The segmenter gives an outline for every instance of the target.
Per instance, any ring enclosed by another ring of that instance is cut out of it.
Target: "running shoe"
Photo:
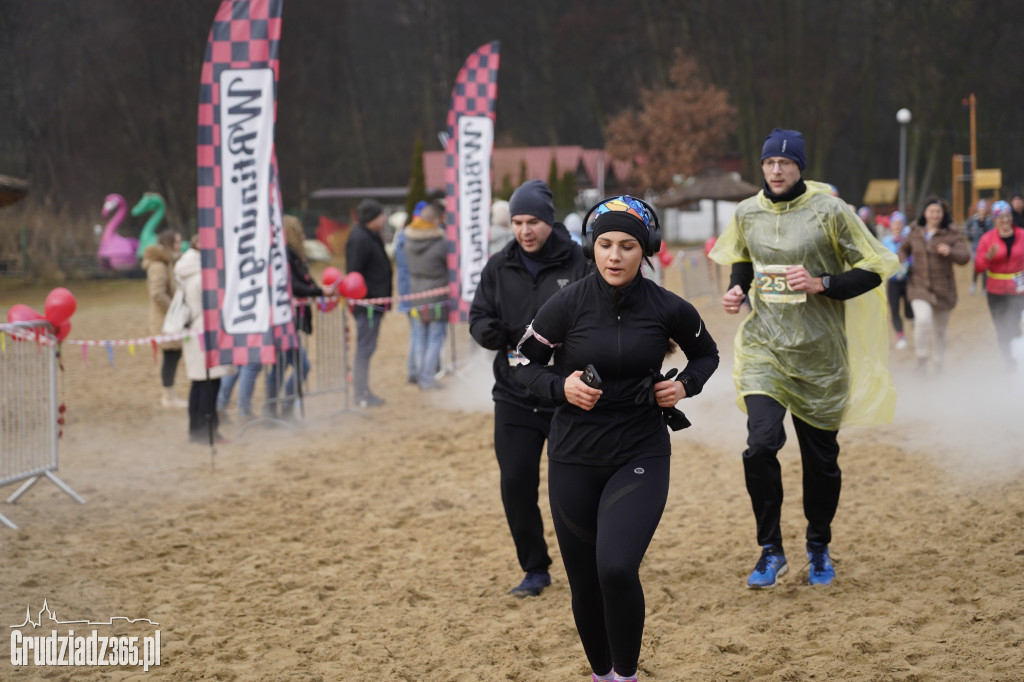
[[[895,345],[895,350],[905,350],[908,346],[908,341],[904,338],[899,338]]]
[[[510,590],[509,594],[518,598],[523,598],[529,596],[538,596],[545,588],[551,584],[550,574],[546,571],[528,571],[519,585]]]
[[[835,577],[835,572],[831,560],[828,546],[824,544],[814,543],[807,543],[807,554],[810,565],[809,567],[808,580],[810,585],[819,585],[826,586],[830,585]]]
[[[765,545],[762,549],[762,553],[753,571],[747,581],[747,588],[752,589],[770,589],[775,587],[777,583],[777,578],[785,574],[788,570],[787,561],[780,548],[770,545]]]
[[[357,406],[361,408],[377,407],[383,405],[386,401],[382,398],[371,393],[368,393],[357,399]]]

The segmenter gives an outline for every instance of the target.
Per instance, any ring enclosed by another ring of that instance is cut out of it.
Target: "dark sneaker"
[[[777,578],[785,574],[788,570],[788,563],[780,549],[772,545],[767,545],[763,547],[761,556],[747,581],[748,589],[770,589],[775,587],[777,583]]]
[[[827,545],[815,543],[807,543],[807,553],[809,564],[808,583],[813,586],[818,585],[827,586],[831,584],[835,577],[835,572],[830,557],[829,549]]]
[[[519,598],[523,598],[529,596],[538,596],[545,588],[551,584],[550,574],[546,571],[528,571],[519,585],[510,590],[509,594]]]
[[[369,393],[357,399],[357,406],[361,408],[366,408],[384,405],[386,401],[382,398],[371,393]]]

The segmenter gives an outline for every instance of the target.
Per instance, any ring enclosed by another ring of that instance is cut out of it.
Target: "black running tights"
[[[607,673],[613,666],[617,674],[629,676],[637,670],[644,624],[645,602],[638,570],[665,508],[669,486],[670,456],[660,456],[636,460],[620,466],[590,466],[549,462],[549,494],[554,527],[571,591],[574,617],[579,636],[592,669],[597,674]]]
[[[170,388],[174,386],[177,367],[182,356],[182,350],[178,349],[169,349],[163,351],[163,361],[161,371],[162,385],[166,388]]]
[[[786,441],[784,421],[787,409],[768,395],[749,395],[744,398],[748,416],[748,446],[743,455],[745,479],[756,521],[758,545],[771,545],[782,551],[781,509],[783,501],[783,492],[781,468],[777,455]],[[831,543],[831,525],[838,507],[842,478],[838,463],[839,447],[837,439],[838,431],[821,430],[792,415],[793,424],[798,440],[802,464],[804,513],[808,522],[806,536],[808,542],[827,544]]]

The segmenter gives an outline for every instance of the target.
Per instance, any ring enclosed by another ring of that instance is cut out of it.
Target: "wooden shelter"
[[[662,193],[654,203],[660,207],[676,207],[705,199],[712,200],[714,236],[718,237],[717,230],[718,222],[717,201],[740,201],[756,194],[760,188],[741,179],[737,173],[729,172],[717,166],[709,166],[695,176],[688,178],[681,184]]]
[[[8,206],[20,200],[26,196],[30,186],[27,181],[4,175],[0,175],[0,207]]]

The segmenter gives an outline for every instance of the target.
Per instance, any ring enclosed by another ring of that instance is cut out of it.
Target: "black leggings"
[[[1016,370],[1016,362],[1012,353],[1012,341],[1021,335],[1021,320],[1024,309],[1024,295],[997,295],[989,293],[987,299],[989,309],[996,331],[998,345],[1006,366],[1011,372]]]
[[[638,570],[664,510],[669,488],[670,456],[659,456],[635,460],[619,466],[590,466],[549,462],[549,494],[554,527],[571,591],[573,612],[578,633],[592,670],[602,675],[613,668],[619,675],[630,676],[637,670],[645,617],[645,601]]]
[[[783,492],[781,469],[777,456],[786,441],[784,422],[787,409],[771,397],[764,395],[749,395],[744,398],[748,416],[748,448],[742,453],[746,485],[751,501],[757,526],[757,540],[759,545],[773,545],[782,550],[782,533],[780,523]],[[829,544],[831,540],[831,523],[837,510],[841,488],[841,471],[837,461],[840,449],[837,440],[838,431],[829,431],[816,428],[793,415],[792,419],[801,455],[804,511],[807,522],[806,539],[810,542]]]
[[[176,369],[182,356],[182,350],[178,349],[168,349],[163,351],[163,361],[161,371],[162,383],[163,387],[168,388],[173,387],[175,382]]]
[[[495,405],[495,421],[494,434],[496,455],[500,470],[500,482],[501,496],[509,528],[512,535],[520,565],[523,571],[546,571],[551,563],[544,535],[542,515],[538,504],[541,457],[550,428],[551,414],[524,408],[499,400]]]
[[[897,333],[903,333],[903,318],[909,320],[913,320],[913,313],[907,293],[907,279],[902,280],[889,279],[887,283],[887,295],[893,327]],[[900,314],[901,304],[902,300],[903,315]]]
[[[189,437],[191,442],[198,443],[209,443],[211,438],[211,432],[216,438],[219,422],[216,407],[216,399],[220,388],[221,378],[198,381],[192,380],[189,398]]]

